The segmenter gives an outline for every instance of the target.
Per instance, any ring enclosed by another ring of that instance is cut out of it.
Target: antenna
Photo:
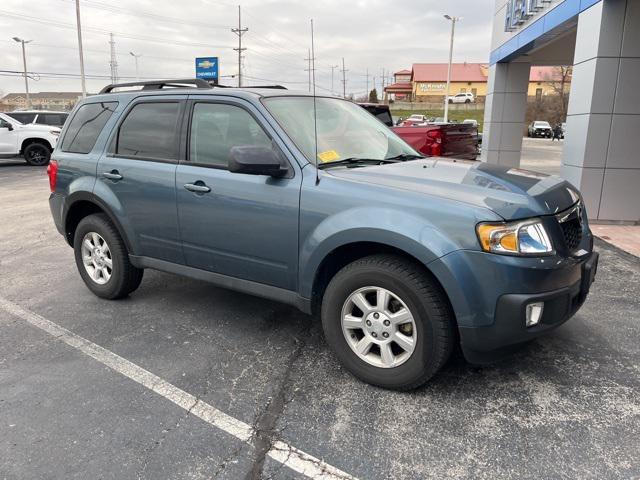
[[[310,20],[311,30],[311,53],[310,58],[312,63],[310,67],[312,76],[313,84],[313,99],[314,121],[314,132],[315,154],[314,158],[315,164],[316,178],[315,182],[317,186],[320,180],[319,176],[318,161],[318,142],[317,121],[316,98],[315,66],[314,32],[313,25],[313,19]]]

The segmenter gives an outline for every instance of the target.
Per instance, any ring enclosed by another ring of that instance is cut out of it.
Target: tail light
[[[427,136],[432,142],[430,146],[431,148],[431,156],[441,156],[442,152],[443,132],[437,129],[427,131]]]
[[[58,168],[58,162],[55,160],[51,160],[47,168],[47,172],[49,179],[49,183],[51,192],[55,191],[56,187]]]

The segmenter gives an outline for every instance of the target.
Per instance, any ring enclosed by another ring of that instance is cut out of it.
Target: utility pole
[[[349,71],[345,69],[345,61],[343,56],[342,59],[342,71],[341,69],[342,74],[343,94],[343,98],[346,98],[346,82],[347,84],[346,76],[346,72]]]
[[[140,80],[139,76],[138,59],[138,58],[142,56],[142,54],[136,54],[132,51],[129,51],[130,55],[134,57],[135,63],[136,81],[138,81]]]
[[[80,67],[81,79],[82,97],[86,99],[86,87],[84,65],[83,50],[82,41],[81,26],[80,11],[80,7],[79,0],[76,0],[76,9],[77,29],[78,43],[79,51]]]
[[[303,71],[308,72],[308,91],[311,92],[312,81],[312,77],[313,71],[312,63],[315,59],[316,58],[312,58],[312,54],[310,49],[308,49],[308,57],[304,59],[308,64],[308,68]]]
[[[452,58],[453,47],[454,43],[455,25],[457,21],[461,20],[461,17],[453,17],[449,15],[443,15],[447,20],[451,21],[451,33],[449,55],[449,60],[447,74],[447,78],[446,89],[444,99],[444,122],[448,122],[449,98],[450,86],[451,80]]]
[[[25,44],[30,42],[33,40],[25,40],[17,37],[13,37],[13,40],[19,43],[21,43],[23,59],[24,76],[25,84],[26,102],[27,108],[31,108],[31,103],[29,91],[28,86],[28,76],[26,58],[26,53]]]
[[[369,87],[369,74],[368,69],[367,67],[365,76],[366,78],[366,101],[368,101],[369,97],[369,92],[370,94]]]
[[[242,87],[242,52],[247,49],[242,47],[242,37],[248,30],[248,28],[242,28],[241,19],[241,7],[242,6],[238,5],[238,27],[230,30],[238,36],[238,47],[233,49],[238,52],[238,87]]]
[[[115,45],[115,42],[113,33],[110,33],[110,42],[109,40],[110,48],[110,63],[111,79],[111,83],[114,84],[118,82],[118,72],[117,68],[118,68]]]
[[[331,68],[331,90],[332,96],[334,93],[334,70],[340,66],[338,65],[332,65],[328,66]]]

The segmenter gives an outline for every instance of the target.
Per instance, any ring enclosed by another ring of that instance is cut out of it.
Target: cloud
[[[242,2],[243,27],[250,28],[243,38],[245,72],[248,83],[282,83],[291,88],[307,89],[306,56],[310,45],[309,19],[314,18],[316,38],[316,77],[318,86],[328,90],[331,86],[331,65],[339,65],[334,71],[334,90],[341,90],[339,70],[344,56],[347,73],[347,92],[364,92],[369,71],[369,87],[374,77],[379,88],[382,71],[390,72],[409,67],[415,62],[443,62],[447,61],[450,24],[441,16],[445,13],[465,17],[457,27],[454,61],[484,62],[488,60],[493,0],[315,0],[247,0]],[[123,81],[135,78],[135,63],[129,52],[139,53],[140,76],[144,78],[193,77],[195,56],[219,56],[222,76],[233,75],[237,72],[237,37],[230,29],[238,26],[237,5],[211,0],[139,0],[133,3],[122,0],[81,0],[86,73],[92,76],[86,84],[93,93],[109,82],[109,32],[115,32],[118,72]],[[11,37],[16,36],[34,41],[27,46],[28,71],[79,75],[74,0],[44,0],[37,2],[18,0],[4,0],[0,9],[0,28],[7,38],[0,38],[0,70],[22,71],[21,48]],[[38,81],[30,81],[31,91],[79,91],[81,83],[77,77],[52,79],[43,74]],[[5,93],[23,90],[23,78],[0,76],[0,89]],[[232,84],[236,81],[229,78],[221,81]]]

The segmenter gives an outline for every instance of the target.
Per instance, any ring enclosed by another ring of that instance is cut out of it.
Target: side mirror
[[[229,171],[236,173],[240,173],[256,175],[263,175],[275,177],[283,177],[288,173],[288,169],[282,165],[282,162],[272,148],[260,146],[237,146],[231,148],[228,166]]]
[[[0,124],[0,128],[7,128],[8,130],[9,131],[13,131],[14,129],[12,124],[11,123],[2,121]]]

